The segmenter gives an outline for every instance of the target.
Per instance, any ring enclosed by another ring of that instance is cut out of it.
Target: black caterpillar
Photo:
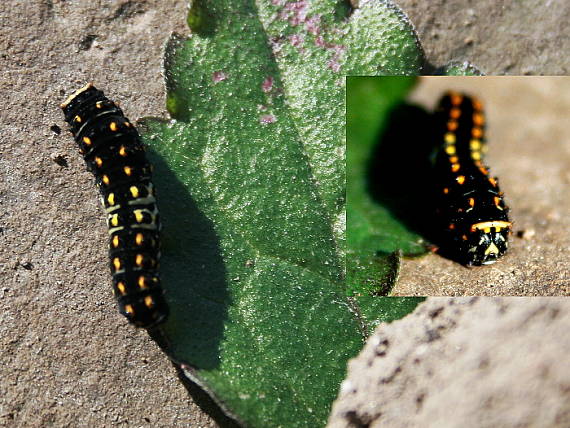
[[[133,325],[146,328],[153,327],[166,319],[168,310],[160,283],[158,268],[160,254],[159,243],[160,222],[151,177],[152,168],[145,156],[145,150],[138,133],[117,105],[89,83],[77,91],[61,104],[67,122],[89,169],[93,172],[102,196],[102,205],[107,213],[110,239],[110,264],[113,278],[114,292],[118,302],[119,310]]]
[[[484,130],[485,126],[485,118],[481,102],[464,94],[450,92],[443,97],[436,112],[436,119],[438,147],[435,158],[436,198],[436,216],[444,235],[444,247],[454,252],[453,258],[468,266],[476,266],[492,264],[508,250],[508,237],[512,227],[508,214],[508,209],[503,200],[503,194],[499,189],[497,178],[489,175],[489,169],[481,162],[486,151]]]

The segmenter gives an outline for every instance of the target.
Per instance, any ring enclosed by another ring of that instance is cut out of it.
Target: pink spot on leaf
[[[273,77],[269,76],[263,81],[262,86],[262,91],[266,93],[271,91],[273,87],[273,81],[274,83]]]
[[[318,47],[327,48],[327,43],[325,42],[323,37],[319,35],[315,39],[315,45]]]
[[[335,72],[339,72],[341,67],[340,63],[339,63],[334,60],[330,60],[327,64],[330,69]]]
[[[283,19],[288,16],[289,18],[289,22],[292,26],[296,26],[305,22],[307,13],[308,5],[308,0],[302,0],[295,2],[291,3],[287,3],[284,8],[284,12],[290,12],[283,15]]]
[[[222,71],[217,71],[212,74],[212,79],[214,83],[218,83],[227,79],[228,77],[226,73]]]
[[[305,27],[308,32],[314,35],[318,35],[320,33],[320,29],[319,24],[320,24],[321,16],[319,15],[314,15],[313,17],[306,19],[305,23]]]
[[[297,47],[301,46],[302,45],[304,41],[304,37],[301,35],[293,34],[295,35],[290,35],[289,38],[290,41],[292,46]]]
[[[267,115],[262,115],[260,118],[260,123],[263,124],[268,124],[276,122],[277,120],[275,116],[271,114],[265,114]]]

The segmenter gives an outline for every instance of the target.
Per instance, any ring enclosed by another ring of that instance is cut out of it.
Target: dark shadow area
[[[208,414],[221,428],[241,428],[242,426],[233,419],[226,415],[219,405],[198,385],[189,379],[184,373],[184,372],[177,364],[173,363],[179,378],[183,385],[184,385],[193,401],[199,406],[201,410]]]
[[[336,22],[342,22],[350,18],[350,17],[354,11],[354,8],[350,0],[337,0],[334,9],[334,18]]]
[[[218,27],[216,10],[210,10],[211,6],[209,5],[207,0],[194,0],[188,10],[187,17],[187,24],[193,33],[197,34],[202,37],[213,37]]]
[[[227,308],[230,304],[230,298],[227,286],[227,272],[221,256],[219,241],[212,222],[199,210],[188,190],[177,178],[162,158],[155,152],[149,150],[148,156],[154,167],[153,180],[156,190],[159,210],[163,227],[161,234],[161,246],[160,275],[170,313],[167,321],[150,334],[167,354],[173,359],[204,370],[211,370],[219,367],[219,354],[220,344],[223,339],[224,323],[227,317]]]
[[[442,75],[444,70],[444,67],[438,67],[433,64],[426,59],[425,59],[422,67],[422,71],[421,74],[425,76],[436,75]]]
[[[434,242],[433,232],[430,226],[433,222],[433,178],[430,157],[434,148],[434,141],[433,116],[421,108],[406,104],[400,104],[390,114],[386,131],[379,137],[377,145],[367,167],[367,180],[368,192],[375,201],[389,210],[412,231],[424,237],[427,241]]]

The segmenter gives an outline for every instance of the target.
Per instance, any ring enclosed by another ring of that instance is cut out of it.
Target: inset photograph
[[[563,124],[570,109],[570,77],[349,77],[347,84],[347,281],[352,295],[409,296],[564,296],[570,294],[570,284],[568,247],[570,243],[568,212],[570,200],[564,190],[570,180],[569,138]]]

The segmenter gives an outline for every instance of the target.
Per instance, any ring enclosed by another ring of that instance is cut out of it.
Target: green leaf
[[[374,304],[348,297],[345,282],[345,73],[418,73],[424,60],[414,32],[402,13],[389,2],[368,2],[349,17],[341,16],[341,1],[221,1],[192,3],[188,20],[195,33],[187,39],[174,35],[168,42],[165,59],[167,106],[173,120],[146,119],[143,123],[145,141],[154,149],[155,180],[164,227],[161,274],[171,314],[160,333],[170,356],[229,413],[248,426],[318,427],[325,424],[330,407],[345,373],[347,360],[359,351],[371,327],[387,314]]]
[[[414,311],[415,307],[426,299],[425,297],[407,297],[403,298],[391,297],[381,297],[377,296],[363,295],[355,298],[356,305],[361,308],[361,317],[371,320],[367,327],[367,332],[371,335],[381,322],[389,323],[402,318],[408,314]]]

